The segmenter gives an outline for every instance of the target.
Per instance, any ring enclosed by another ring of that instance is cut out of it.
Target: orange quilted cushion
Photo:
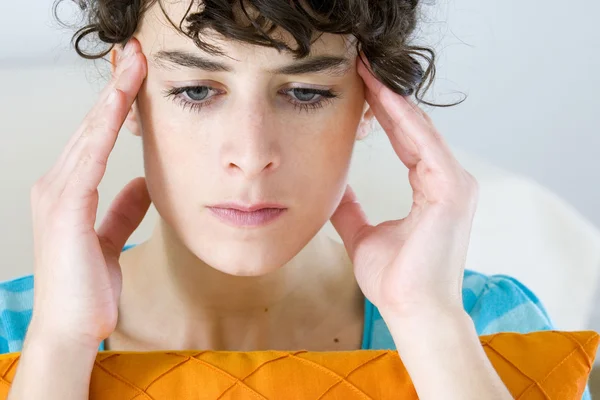
[[[386,350],[357,350],[342,352],[271,351],[240,352],[208,351],[137,352],[106,351],[98,353],[92,376],[90,399],[130,400],[171,399],[324,399],[417,399],[416,394],[409,377],[396,351]],[[502,333],[479,337],[488,356],[515,399],[581,399],[595,356],[599,341],[599,334],[590,331],[576,332],[543,331],[526,334]],[[19,353],[0,355],[0,399],[6,399],[18,362]]]

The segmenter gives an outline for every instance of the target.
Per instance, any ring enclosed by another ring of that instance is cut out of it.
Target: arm
[[[49,400],[81,400],[88,399],[91,374],[97,352],[96,348],[65,342],[31,332],[25,340],[17,371],[9,393],[8,400],[44,399]]]
[[[483,349],[471,319],[463,310],[422,310],[409,316],[398,313],[382,312],[400,356],[421,399],[458,399],[462,400],[473,399],[513,399],[496,372]]]
[[[98,200],[98,186],[105,173],[108,158],[126,117],[146,75],[147,65],[138,40],[132,37],[128,43],[111,80],[102,93],[96,105],[86,116],[80,127],[71,138],[55,165],[34,184],[31,194],[34,246],[34,272],[35,280],[32,315],[9,400],[35,400],[42,399],[79,400],[88,398],[92,370],[99,343],[113,332],[117,323],[122,277],[119,261],[121,250],[148,210],[151,202],[144,177],[132,180],[118,195],[112,203],[99,227],[95,228]]]
[[[356,68],[365,83],[365,98],[386,133],[395,152],[408,170],[408,178],[413,190],[413,203],[409,214],[403,218],[386,221],[375,225],[370,223],[352,189],[348,186],[331,220],[343,241],[353,263],[356,279],[364,294],[380,311],[391,333],[420,399],[508,399],[512,397],[494,370],[481,345],[474,327],[463,310],[461,292],[465,262],[478,198],[478,184],[474,177],[466,171],[454,157],[448,145],[429,116],[407,97],[397,94],[378,80],[359,55]]]

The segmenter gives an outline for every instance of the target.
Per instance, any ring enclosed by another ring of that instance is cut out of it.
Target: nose
[[[266,172],[275,170],[279,166],[281,157],[279,137],[274,121],[269,115],[268,107],[259,107],[255,106],[249,108],[247,112],[239,113],[232,113],[231,128],[225,147],[222,162],[228,174],[241,174],[248,179],[252,179]]]

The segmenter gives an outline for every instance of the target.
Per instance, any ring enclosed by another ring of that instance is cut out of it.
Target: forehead
[[[189,1],[169,0],[162,0],[162,9],[157,1],[145,14],[137,29],[136,36],[140,41],[145,54],[151,56],[155,55],[163,51],[176,50],[212,56],[197,47],[190,38],[181,33],[172,24],[178,26],[183,17],[197,11],[197,3],[189,10]],[[271,47],[260,46],[249,43],[237,41],[222,36],[213,30],[206,30],[201,33],[203,41],[216,46],[234,61],[273,64],[280,60],[292,60],[294,55],[285,51],[280,52]],[[324,33],[311,44],[310,55],[331,55],[348,57],[355,52],[352,39],[344,35]],[[293,49],[298,46],[291,33],[278,28],[270,34],[274,38],[284,42]]]

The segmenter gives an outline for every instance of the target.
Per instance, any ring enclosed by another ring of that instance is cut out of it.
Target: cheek
[[[141,126],[142,137],[144,168],[148,187],[152,200],[160,214],[164,217],[176,214],[177,204],[181,204],[182,190],[193,181],[198,182],[197,176],[192,173],[195,168],[187,164],[204,155],[197,153],[206,147],[204,146],[190,146],[186,139],[192,138],[192,134],[183,134],[190,125],[190,121],[179,118],[173,118],[174,106],[170,101],[156,94],[148,95],[148,91],[142,90],[138,95],[139,118]]]
[[[341,179],[340,174],[345,174],[349,167],[354,146],[356,142],[356,134],[361,115],[363,102],[359,96],[353,96],[343,101],[334,111],[334,113],[325,120],[318,124],[320,142],[317,144],[312,144],[311,158],[318,158],[321,164],[318,173],[327,175],[329,172]],[[333,176],[329,179],[336,179]]]
[[[151,88],[143,87],[137,98],[144,150],[147,167],[152,166],[155,161],[162,167],[170,166],[168,171],[178,171],[184,168],[186,163],[202,155],[197,152],[207,147],[199,142],[204,136],[197,134],[197,129],[207,129],[203,127],[198,127],[198,120],[192,112],[185,112],[169,98],[162,95],[160,87],[152,86]]]
[[[322,219],[324,223],[334,212],[345,189],[351,162],[354,146],[356,142],[356,133],[362,109],[362,102],[355,100],[351,105],[347,104],[337,110],[333,117],[329,118],[319,126],[320,133],[318,142],[306,143],[303,147],[303,176],[305,180],[301,182],[304,198],[308,206],[306,212],[318,212],[312,217]]]

